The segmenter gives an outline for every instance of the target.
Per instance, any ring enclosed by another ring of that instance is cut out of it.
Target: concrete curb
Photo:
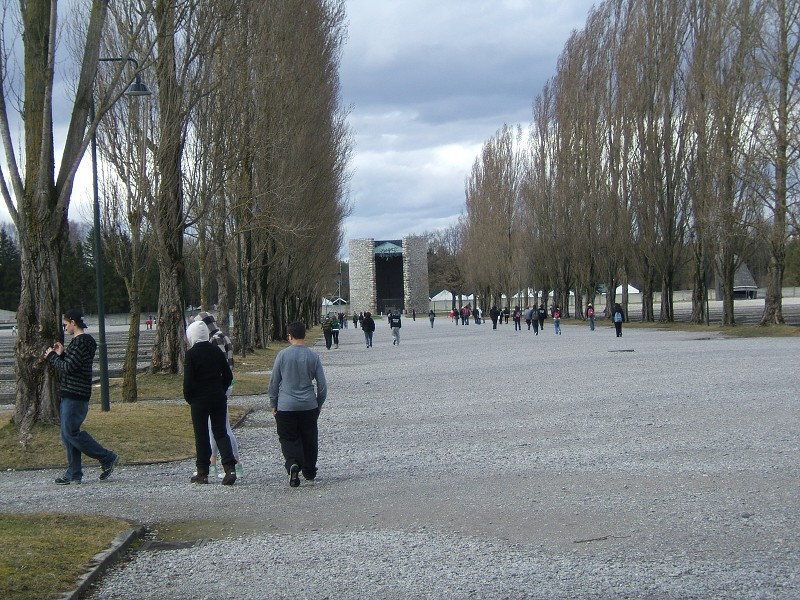
[[[95,555],[92,560],[89,570],[79,578],[77,588],[60,596],[61,600],[78,600],[101,575],[112,565],[119,560],[122,555],[136,540],[142,538],[145,532],[145,527],[140,525],[134,528],[122,532],[116,536],[107,549]]]

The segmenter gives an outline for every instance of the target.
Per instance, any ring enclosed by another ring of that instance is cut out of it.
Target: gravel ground
[[[320,482],[290,489],[265,397],[238,399],[256,408],[238,431],[246,476],[233,487],[189,485],[193,462],[121,467],[107,483],[85,478],[83,486],[53,486],[58,471],[9,472],[0,477],[0,510],[89,512],[127,518],[148,525],[151,542],[112,569],[96,587],[91,598],[800,598],[800,475],[798,339],[729,339],[712,334],[627,329],[619,339],[605,323],[592,333],[582,326],[563,326],[563,336],[554,336],[550,322],[539,336],[507,326],[457,326],[441,317],[432,331],[427,320],[404,320],[401,346],[393,347],[387,325],[379,321],[373,349],[365,349],[360,330],[343,330],[338,351],[316,346],[324,362],[331,392],[320,421]]]

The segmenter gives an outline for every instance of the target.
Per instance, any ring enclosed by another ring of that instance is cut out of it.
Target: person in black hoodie
[[[207,484],[211,454],[208,427],[209,419],[225,473],[222,485],[233,485],[236,480],[235,466],[236,460],[233,454],[231,442],[226,430],[227,402],[226,391],[234,378],[225,355],[209,342],[209,329],[203,321],[197,321],[190,324],[186,331],[188,349],[185,356],[183,390],[185,400],[190,405],[195,438],[197,474],[190,478],[191,483]]]
[[[544,322],[547,316],[547,311],[544,304],[542,303],[537,310],[538,324],[539,322],[539,328],[543,333],[544,329]]]
[[[490,310],[490,317],[493,325],[493,329],[497,328],[498,319],[501,314],[500,310],[494,304]]]
[[[393,341],[393,345],[399,345],[400,343],[401,314],[399,310],[397,310],[393,313],[389,313],[388,320],[392,333]]]
[[[361,323],[361,327],[364,334],[366,346],[368,348],[372,347],[373,338],[373,334],[375,330],[375,323],[369,311],[365,312]]]

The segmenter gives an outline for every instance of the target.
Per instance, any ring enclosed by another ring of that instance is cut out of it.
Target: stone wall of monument
[[[405,313],[410,315],[414,309],[417,314],[427,314],[429,307],[429,293],[428,270],[427,243],[426,238],[417,236],[409,236],[403,239],[403,266],[404,288],[404,305]]]
[[[349,241],[349,267],[350,289],[350,301],[349,310],[351,314],[369,311],[375,315],[376,309],[376,281],[374,248],[375,250],[375,239],[367,238],[365,239],[354,239]]]

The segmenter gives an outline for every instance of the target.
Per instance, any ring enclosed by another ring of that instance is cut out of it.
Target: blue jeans
[[[104,448],[87,432],[80,429],[88,413],[89,401],[80,401],[62,397],[60,407],[60,424],[61,437],[66,450],[67,462],[67,469],[64,475],[69,480],[79,480],[83,477],[81,458],[82,453],[98,461],[103,465],[111,463],[114,458],[114,453]]]
[[[371,347],[372,345],[373,336],[373,332],[369,331],[364,331],[365,342],[367,347]]]

